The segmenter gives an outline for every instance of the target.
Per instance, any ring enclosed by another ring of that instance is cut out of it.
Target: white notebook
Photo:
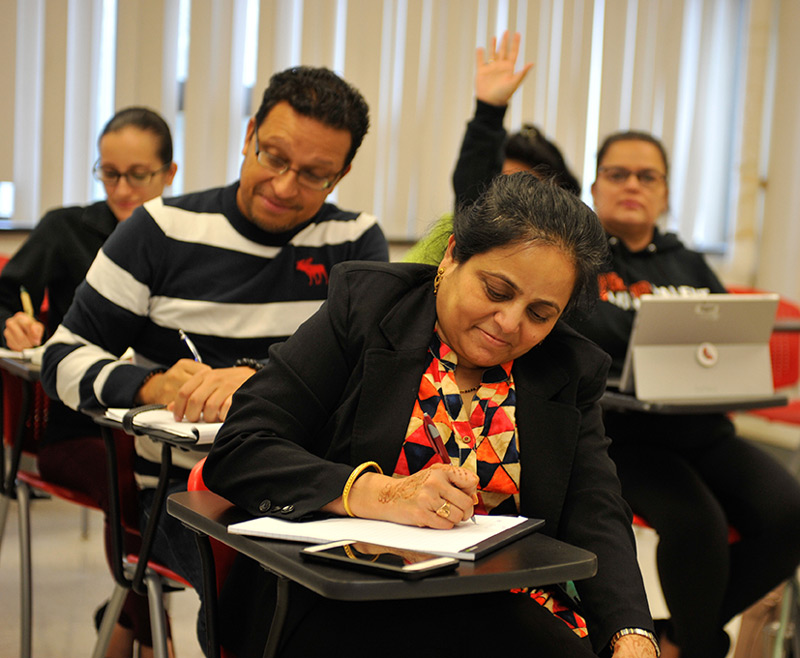
[[[390,522],[357,518],[339,517],[310,521],[292,521],[270,517],[261,517],[228,526],[228,533],[311,543],[321,543],[346,539],[467,560],[473,560],[543,526],[544,520],[515,516],[501,516],[475,515],[476,523],[464,522],[449,530],[443,530],[402,525]]]

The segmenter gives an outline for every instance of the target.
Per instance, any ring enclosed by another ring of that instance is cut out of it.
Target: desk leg
[[[31,552],[30,503],[30,490],[27,484],[21,482],[17,489],[19,507],[20,559],[21,579],[21,647],[20,654],[22,658],[30,658],[32,646],[32,575]]]
[[[270,628],[268,640],[263,654],[264,658],[273,658],[276,654],[280,641],[284,623],[288,612],[289,596],[289,589],[290,581],[286,578],[278,575],[276,586],[276,604]]]
[[[206,623],[206,633],[207,655],[211,658],[220,658],[220,651],[218,621],[218,605],[216,579],[216,571],[213,553],[208,536],[195,532],[195,538],[201,558],[203,577],[203,594]]]

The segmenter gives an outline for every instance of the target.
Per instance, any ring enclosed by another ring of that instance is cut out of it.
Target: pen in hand
[[[202,359],[197,349],[191,340],[182,329],[178,329],[180,338],[186,345],[192,354],[194,360],[198,363],[202,363]]]
[[[426,436],[435,452],[442,460],[443,464],[451,464],[450,458],[440,434],[434,423],[429,415],[426,412],[423,416],[423,420]],[[473,515],[469,518],[473,523],[477,523]]]
[[[23,311],[27,315],[31,318],[34,318],[34,311],[32,301],[30,295],[27,290],[24,286],[20,286],[20,299]]]

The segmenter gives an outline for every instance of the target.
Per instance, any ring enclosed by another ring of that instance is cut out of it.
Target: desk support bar
[[[274,658],[277,652],[283,629],[283,626],[288,612],[289,598],[289,589],[290,583],[289,579],[281,575],[277,575],[276,590],[276,603],[268,638],[264,651],[263,658]]]
[[[193,528],[185,527],[194,533],[196,542],[201,558],[203,577],[204,600],[207,640],[207,653],[210,658],[220,658],[220,652],[218,622],[218,606],[215,563],[210,541],[207,535],[200,533]]]

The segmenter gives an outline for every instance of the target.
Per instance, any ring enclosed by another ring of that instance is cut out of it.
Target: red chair
[[[34,491],[42,492],[77,504],[90,509],[99,509],[93,500],[82,493],[49,482],[40,477],[34,467],[23,466],[23,462],[35,464],[38,442],[42,436],[46,425],[49,401],[38,382],[26,381],[2,370],[2,405],[4,441],[11,455],[9,468],[3,484],[0,514],[0,541],[4,530],[7,513],[11,500],[16,499],[18,503],[20,547],[20,573],[21,625],[20,655],[27,658],[32,653],[32,573],[31,546],[31,502]]]
[[[214,630],[209,634],[209,638],[217,638],[217,608],[216,595],[220,592],[225,579],[230,570],[236,555],[236,551],[215,539],[207,538],[212,553],[215,578],[215,591],[206,591],[207,628]],[[188,482],[188,491],[208,491],[203,479],[202,471],[206,458],[202,458],[191,470]],[[236,658],[222,646],[214,646],[210,648],[212,656],[215,651],[222,658]],[[214,645],[219,643],[215,640],[211,640]]]

